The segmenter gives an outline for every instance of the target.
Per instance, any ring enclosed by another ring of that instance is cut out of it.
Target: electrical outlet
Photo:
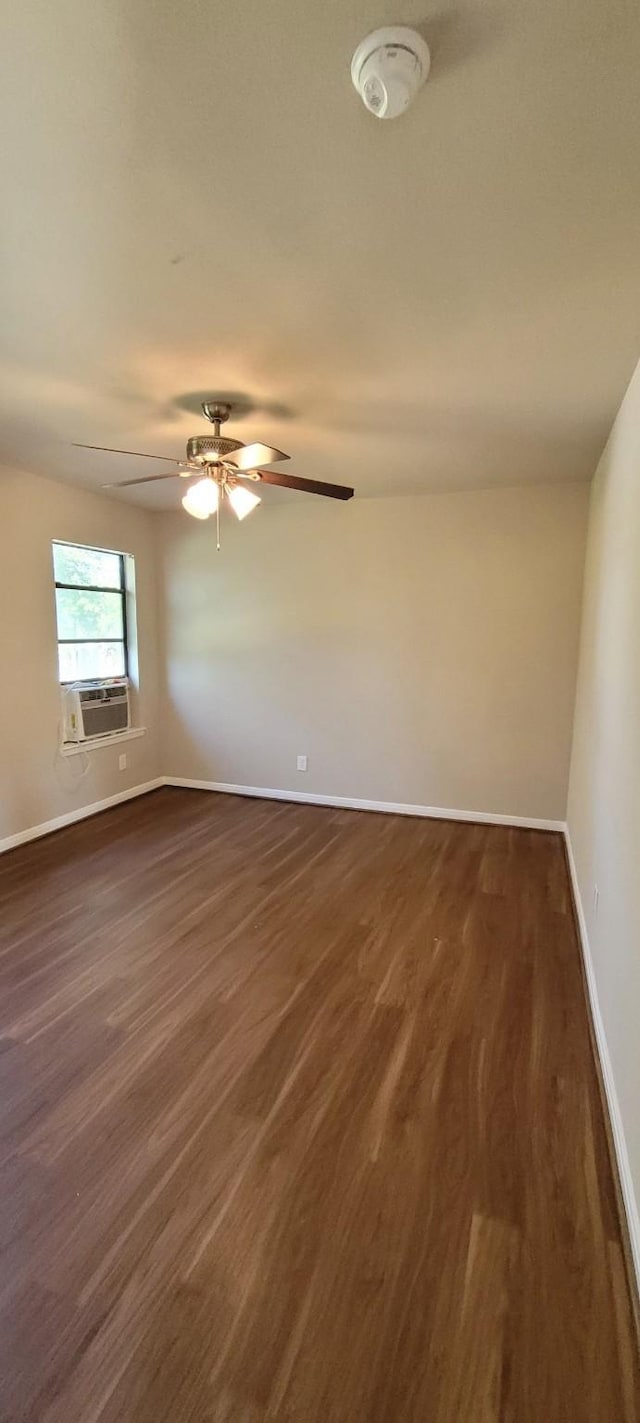
[[[306,754],[301,754],[297,756],[297,770],[300,772],[306,772],[308,768],[308,759]]]
[[[599,903],[599,889],[597,884],[594,884],[593,893],[593,903],[594,913],[597,918],[598,913]]]
[[[127,757],[126,753],[119,754],[119,770],[122,771],[126,769],[127,765]]]

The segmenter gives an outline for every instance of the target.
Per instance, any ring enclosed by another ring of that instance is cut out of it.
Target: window
[[[54,542],[53,551],[57,621],[59,679],[62,684],[78,680],[118,677],[126,675],[128,670],[125,559],[124,554],[93,548]]]

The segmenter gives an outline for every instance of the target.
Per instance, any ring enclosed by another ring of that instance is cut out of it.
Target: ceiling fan
[[[123,488],[167,479],[199,477],[196,483],[191,483],[182,501],[184,509],[196,518],[206,519],[215,512],[219,529],[219,514],[221,501],[226,498],[240,521],[260,503],[260,496],[239,481],[246,480],[284,487],[342,500],[349,500],[354,495],[354,488],[285,474],[266,467],[290,458],[287,454],[259,442],[245,445],[240,441],[220,435],[220,427],[228,420],[232,407],[227,402],[206,401],[201,404],[204,417],[214,426],[214,434],[189,438],[186,448],[186,461],[138,452],[81,444],[74,447],[165,461],[177,466],[175,472],[127,480],[102,486],[106,488]]]

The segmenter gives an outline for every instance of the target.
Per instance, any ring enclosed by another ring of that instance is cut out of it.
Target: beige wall
[[[11,696],[0,699],[0,840],[163,774],[277,789],[557,820],[565,811],[587,493],[583,486],[554,486],[337,504],[266,502],[243,526],[224,520],[222,552],[216,553],[212,528],[178,515],[158,515],[24,473],[0,471],[0,596],[4,674],[11,679]],[[61,759],[57,753],[59,714],[51,544],[54,538],[118,548],[135,555],[140,649],[139,719],[149,729],[143,738],[90,753],[88,775],[80,777],[85,758]],[[156,622],[156,556],[166,657],[160,656]],[[310,757],[306,775],[294,769],[299,751]],[[118,755],[126,748],[128,769],[118,771]]]
[[[583,618],[568,810],[568,822],[613,1081],[626,1145],[631,1184],[636,1202],[640,1201],[640,365],[627,393],[593,483],[585,577]],[[640,1239],[637,1206],[631,1221],[640,1268]],[[599,892],[597,914],[593,896],[596,884]]]
[[[0,701],[0,840],[149,780],[159,775],[158,698],[158,661],[153,516],[127,505],[22,472],[0,470],[0,608],[2,693]],[[145,737],[89,753],[87,777],[81,778],[85,757],[60,758],[58,748],[60,705],[57,672],[56,626],[51,545],[53,539],[104,546],[135,555],[140,687],[137,715],[148,728]],[[127,770],[118,771],[118,754],[127,751]]]
[[[317,500],[279,504],[275,496],[239,527],[231,515],[224,520],[222,552],[216,554],[212,524],[197,524],[181,514],[160,516],[167,686],[163,715],[163,770],[170,775],[303,792],[564,820],[566,804],[588,489],[574,484],[333,504]],[[296,772],[296,753],[309,756],[308,773]]]

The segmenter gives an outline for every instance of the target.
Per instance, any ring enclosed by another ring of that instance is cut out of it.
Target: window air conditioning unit
[[[129,729],[129,681],[125,678],[106,681],[75,683],[63,689],[64,742],[83,742],[115,734]]]

